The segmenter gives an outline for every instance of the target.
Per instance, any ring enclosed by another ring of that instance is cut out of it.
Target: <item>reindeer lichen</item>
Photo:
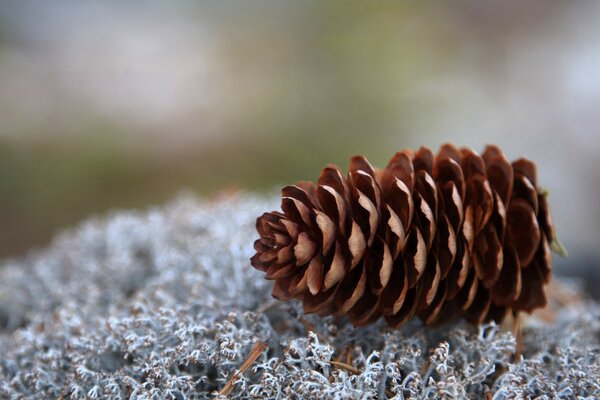
[[[304,316],[298,303],[279,303],[271,300],[269,284],[248,264],[254,234],[254,219],[262,210],[274,207],[277,199],[242,195],[210,202],[183,196],[163,206],[140,212],[118,212],[89,220],[57,237],[49,247],[19,260],[6,261],[0,268],[0,398],[15,399],[27,398],[202,399],[208,397],[242,399],[272,398],[401,399],[511,398],[600,398],[600,306],[594,302],[559,309],[551,323],[531,317],[523,329],[524,355],[514,361],[515,339],[508,331],[490,323],[478,328],[459,323],[434,329],[424,329],[417,320],[396,331],[380,323],[355,330],[344,318]]]

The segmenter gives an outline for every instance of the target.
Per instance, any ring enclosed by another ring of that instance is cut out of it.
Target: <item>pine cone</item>
[[[385,169],[374,169],[363,156],[354,156],[350,162],[348,175],[345,179],[339,168],[331,164],[323,169],[316,185],[306,180],[282,189],[282,210],[265,213],[257,219],[256,228],[261,237],[253,243],[256,253],[250,261],[255,268],[266,273],[266,279],[275,280],[272,295],[279,300],[301,299],[306,313],[347,314],[354,325],[368,324],[382,316],[394,328],[416,315],[426,324],[448,320],[459,314],[472,323],[479,324],[486,320],[502,321],[508,312],[531,311],[546,304],[545,287],[551,276],[550,242],[555,238],[545,195],[536,190],[537,181],[535,164],[523,158],[510,164],[497,147],[488,145],[481,156],[469,149],[445,144],[436,156],[427,148],[400,151],[394,155]]]

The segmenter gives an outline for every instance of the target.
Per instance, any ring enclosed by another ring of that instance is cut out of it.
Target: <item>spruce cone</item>
[[[446,143],[436,156],[427,148],[400,151],[394,155],[385,169],[374,169],[363,156],[351,158],[348,175],[345,179],[337,165],[329,165],[323,169],[317,183],[303,181],[282,189],[282,210],[265,213],[257,219],[256,227],[260,237],[254,244],[256,253],[250,261],[255,268],[266,273],[266,279],[275,280],[272,295],[279,300],[302,299],[305,313],[346,314],[354,325],[368,324],[382,316],[394,328],[417,315],[426,324],[445,321],[460,313],[468,321],[478,324],[486,320],[502,321],[508,312],[531,311],[546,304],[545,287],[551,276],[550,242],[554,241],[554,232],[545,196],[537,190],[536,166],[530,161],[522,158],[510,164],[496,146],[487,146],[482,156],[467,148],[459,149]]]

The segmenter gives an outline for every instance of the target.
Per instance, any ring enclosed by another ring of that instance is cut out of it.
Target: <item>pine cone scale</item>
[[[493,296],[493,300],[496,305],[507,306],[514,302],[520,294],[521,290],[521,268],[517,253],[512,240],[508,240],[505,245],[503,259],[503,265],[498,280],[495,285],[492,292]]]
[[[540,240],[540,231],[538,222],[532,206],[521,198],[516,198],[511,201],[507,214],[507,222],[509,226],[516,245],[517,251],[521,265],[525,268],[530,264],[538,248]]]

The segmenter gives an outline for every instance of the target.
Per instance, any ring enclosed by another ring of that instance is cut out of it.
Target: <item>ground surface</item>
[[[89,220],[57,237],[48,248],[0,267],[0,398],[67,398],[174,399],[217,397],[219,392],[232,398],[449,398],[600,398],[600,305],[576,298],[571,285],[556,277],[549,310],[525,320],[523,332],[524,356],[513,362],[515,340],[505,328],[489,325],[477,329],[460,323],[436,329],[423,329],[418,320],[398,330],[390,330],[381,323],[355,330],[346,321],[302,315],[297,303],[275,303],[270,296],[270,284],[248,265],[255,233],[254,218],[264,211],[277,208],[277,199],[241,195],[205,202],[185,195],[163,206],[139,212],[117,212]]]

